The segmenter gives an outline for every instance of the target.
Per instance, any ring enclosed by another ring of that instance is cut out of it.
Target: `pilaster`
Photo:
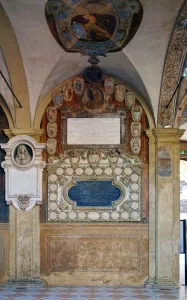
[[[177,287],[179,284],[179,253],[180,231],[180,180],[179,173],[180,151],[180,138],[184,131],[177,129],[160,129],[148,130],[147,135],[149,138],[149,277],[146,283],[146,287],[160,287],[164,286],[171,287]]]
[[[10,225],[10,240],[9,263],[9,279],[7,285],[12,286],[20,285],[27,286],[33,285],[37,286],[41,286],[42,283],[40,279],[40,217],[38,204],[41,204],[42,200],[42,173],[45,166],[42,157],[42,152],[45,146],[44,144],[37,143],[32,137],[22,135],[12,137],[7,144],[2,144],[0,145],[6,152],[5,161],[1,164],[5,171],[5,184],[6,188],[5,199],[10,206],[10,215],[9,219]],[[19,153],[21,147],[24,147],[24,152]]]

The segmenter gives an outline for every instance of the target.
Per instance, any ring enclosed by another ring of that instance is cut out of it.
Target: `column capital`
[[[15,136],[22,135],[30,136],[34,138],[37,142],[40,142],[40,137],[44,134],[44,130],[42,129],[37,129],[29,128],[23,129],[13,128],[11,129],[6,129],[4,130],[5,134],[9,137],[9,139]]]
[[[151,140],[151,138],[155,138],[157,141],[163,143],[161,142],[167,143],[180,142],[180,139],[182,135],[183,135],[185,131],[184,129],[174,128],[155,128],[157,129],[150,130],[146,130],[146,133],[149,139]]]

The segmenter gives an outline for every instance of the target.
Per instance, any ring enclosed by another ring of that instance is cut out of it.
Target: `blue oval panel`
[[[121,194],[120,189],[116,186],[112,186],[112,181],[77,181],[75,186],[71,187],[68,192],[68,195],[71,200],[77,203],[77,206],[95,207],[99,207],[112,206],[112,202],[113,202],[119,199]]]

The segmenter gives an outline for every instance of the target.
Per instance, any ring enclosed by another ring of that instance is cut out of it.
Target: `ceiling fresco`
[[[98,63],[97,56],[105,56],[107,52],[112,52],[119,51],[125,47],[133,37],[138,29],[142,20],[143,14],[143,8],[138,0],[104,0],[100,1],[86,0],[48,0],[45,9],[46,19],[49,27],[54,37],[61,46],[68,52],[78,52],[91,57],[91,63]]]

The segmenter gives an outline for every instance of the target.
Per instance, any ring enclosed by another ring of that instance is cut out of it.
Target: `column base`
[[[145,286],[146,288],[155,289],[173,289],[178,288],[178,287],[175,282],[171,280],[158,279],[152,280],[154,279],[148,279],[147,281],[146,279]]]
[[[17,287],[15,288],[24,287],[40,287],[40,288],[44,286],[44,285],[40,278],[10,278],[6,284],[5,286],[10,287]]]

